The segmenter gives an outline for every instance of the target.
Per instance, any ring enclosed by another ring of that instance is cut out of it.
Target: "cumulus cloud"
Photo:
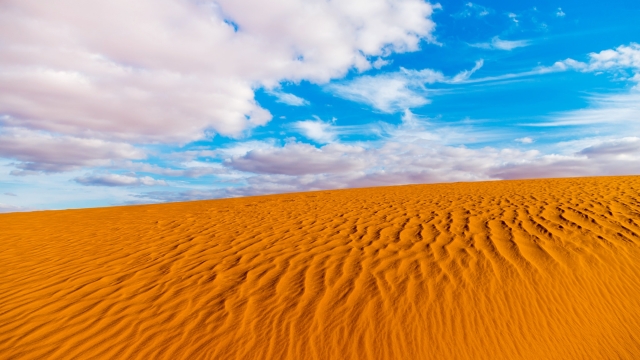
[[[68,171],[88,166],[104,166],[121,159],[142,159],[146,156],[144,152],[127,143],[106,141],[97,139],[89,139],[70,136],[53,136],[47,133],[17,128],[5,128],[0,131],[0,157],[12,159],[20,161],[15,166],[19,169],[11,172],[15,175],[25,175],[43,172],[50,173]]]
[[[572,59],[568,59],[555,63],[554,67],[564,70],[572,69],[584,72],[601,72],[605,71],[620,75],[621,79],[640,82],[640,44],[632,43],[629,45],[622,45],[614,49],[609,49],[596,53],[589,53],[589,62],[582,62]],[[628,75],[629,71],[633,75]]]
[[[74,181],[82,185],[91,186],[110,186],[114,187],[127,186],[165,186],[168,184],[163,180],[156,180],[149,176],[144,176],[140,177],[133,175],[106,173],[108,174],[88,174],[84,176],[75,178]]]
[[[512,50],[516,48],[525,47],[530,45],[530,40],[505,40],[501,39],[497,36],[492,38],[490,42],[470,44],[470,46],[478,48],[493,50],[504,50],[508,51]]]
[[[566,15],[562,9],[560,8],[558,8],[556,14],[554,14],[558,17],[565,17]]]
[[[342,76],[353,67],[363,70],[370,67],[369,58],[396,52],[417,50],[422,40],[433,41],[434,22],[430,19],[434,6],[419,0],[389,2],[384,0],[327,2],[319,0],[301,1],[218,0],[214,1],[154,0],[77,2],[69,0],[38,1],[34,0],[9,0],[0,3],[0,104],[0,114],[12,115],[4,120],[10,125],[49,131],[62,134],[125,141],[186,142],[202,138],[208,130],[224,135],[239,136],[244,130],[267,123],[272,116],[254,101],[254,88],[262,86],[270,88],[285,80],[323,82]]]
[[[303,1],[211,0],[198,1],[178,0],[100,0],[79,3],[71,0],[38,1],[34,0],[7,0],[0,3],[0,127],[48,132],[48,153],[67,152],[53,143],[95,144],[116,149],[113,159],[141,157],[123,154],[137,152],[127,145],[154,143],[183,144],[218,134],[241,138],[249,129],[263,125],[271,119],[271,114],[254,100],[256,88],[277,89],[282,81],[323,83],[343,76],[352,69],[363,70],[384,64],[381,58],[394,53],[418,50],[422,41],[436,42],[433,36],[435,25],[431,18],[435,6],[420,0],[388,1],[384,0],[327,2],[322,0]],[[15,174],[62,171],[104,163],[105,157],[95,150],[68,155],[69,160],[52,160],[46,152],[38,159],[28,139],[18,138],[5,145],[1,155],[16,159],[30,158],[19,163]],[[290,105],[306,105],[307,101],[295,95],[273,90],[277,100]]]
[[[386,60],[382,58],[377,58],[372,64],[373,68],[378,69],[379,69],[391,63],[391,61],[390,60]]]

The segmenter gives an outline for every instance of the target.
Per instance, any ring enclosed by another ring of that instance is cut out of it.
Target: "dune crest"
[[[511,359],[640,359],[640,176],[422,185],[329,191],[183,203],[0,215],[0,359]]]

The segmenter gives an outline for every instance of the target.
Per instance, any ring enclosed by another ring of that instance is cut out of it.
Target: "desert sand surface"
[[[0,215],[0,359],[640,359],[640,177],[603,177],[400,186],[315,192],[180,203]]]

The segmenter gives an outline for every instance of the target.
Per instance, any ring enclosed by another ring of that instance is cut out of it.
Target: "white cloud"
[[[372,63],[372,67],[376,69],[379,69],[391,63],[391,61],[390,60],[386,60],[382,58],[378,58],[373,62]]]
[[[636,131],[640,130],[640,124],[637,123],[640,118],[640,91],[632,90],[626,94],[600,95],[591,96],[589,100],[591,104],[588,108],[559,113],[549,118],[549,121],[539,124],[545,126],[590,125],[601,124],[616,125],[625,124],[626,128],[617,128],[618,131],[623,132]]]
[[[20,170],[13,170],[14,175],[26,175],[41,172],[57,172],[68,171],[87,166],[103,166],[122,159],[142,159],[146,157],[144,152],[126,143],[118,142],[112,142],[96,139],[79,138],[71,136],[52,136],[46,133],[16,128],[5,128],[0,130],[0,157],[17,160],[20,162],[15,166]]]
[[[472,69],[463,71],[454,76],[451,80],[450,83],[460,83],[468,80],[472,74],[476,72],[478,70],[483,66],[484,62],[481,58],[480,60],[476,61],[475,65]]]
[[[230,136],[241,136],[243,131],[267,123],[272,116],[254,101],[254,88],[259,87],[274,88],[279,82],[307,80],[320,83],[343,76],[350,68],[366,69],[371,66],[368,59],[393,53],[417,50],[421,40],[435,41],[432,34],[435,26],[430,17],[435,6],[420,0],[389,2],[385,0],[328,2],[320,0],[263,1],[253,0],[186,1],[176,0],[98,0],[89,2],[65,1],[9,0],[0,2],[0,97],[0,114],[12,114],[2,122],[11,126],[42,130],[70,136],[132,142],[188,142],[205,137],[207,130]]]
[[[87,174],[87,175],[75,178],[74,181],[80,184],[90,186],[115,186],[113,187],[122,186],[165,186],[168,184],[163,180],[156,180],[149,176],[144,176],[140,177],[133,175],[113,174],[109,173],[107,174]]]
[[[306,100],[293,94],[287,93],[277,90],[268,90],[267,93],[272,96],[276,97],[278,102],[293,106],[304,106],[309,105],[309,101]]]
[[[556,16],[559,17],[564,17],[566,15],[561,8],[558,8],[557,13],[556,11]]]
[[[509,51],[517,48],[529,46],[531,42],[528,40],[502,40],[497,36],[492,38],[490,42],[470,44],[469,45],[473,47],[485,49],[496,50],[504,50]]]
[[[631,69],[635,71],[640,71],[640,44],[632,43],[628,46],[622,45],[615,49],[604,50],[598,53],[590,53],[590,61],[588,69],[590,71],[608,70]]]
[[[418,122],[418,120],[415,114],[408,109],[405,109],[401,118],[402,122],[407,125],[410,126],[415,126]]]
[[[542,126],[557,126],[600,125],[625,124],[625,129],[610,127],[600,130],[611,133],[613,129],[618,133],[640,130],[640,126],[637,121],[640,117],[640,85],[637,85],[627,93],[592,95],[588,98],[590,106],[586,108],[554,114],[548,118],[547,122],[536,124]],[[618,79],[640,83],[640,44],[632,43],[628,45],[622,45],[614,49],[610,49],[599,52],[589,53],[589,62],[580,62],[571,58],[556,62],[553,66],[537,69],[542,72],[551,72],[573,70],[588,73],[596,73],[607,72],[616,75]]]
[[[595,53],[589,53],[589,63],[577,61],[573,59],[567,59],[556,63],[554,66],[562,70],[572,69],[584,72],[599,72],[606,71],[621,75],[622,79],[633,81],[640,81],[640,44],[632,43],[629,45],[622,45],[614,49],[610,49]],[[626,72],[631,71],[633,75],[629,76]]]
[[[532,138],[528,137],[525,137],[521,138],[515,139],[516,142],[519,142],[523,144],[530,144],[534,142],[534,140]]]
[[[400,71],[372,76],[367,75],[358,77],[351,81],[334,83],[327,86],[327,90],[343,98],[369,105],[382,112],[391,113],[419,107],[430,103],[427,94],[431,91],[424,86],[428,84],[441,83],[455,84],[467,82],[470,76],[483,66],[483,60],[478,60],[472,69],[463,71],[450,78],[438,71],[430,69],[416,70],[401,68]]]
[[[463,84],[480,83],[509,80],[519,78],[574,70],[587,73],[587,72],[596,73],[608,72],[617,75],[617,79],[627,81],[640,83],[640,45],[632,42],[629,46],[623,45],[615,49],[611,49],[589,54],[589,62],[582,62],[570,58],[556,62],[550,66],[540,66],[528,71],[470,79],[465,79],[459,82]],[[640,85],[636,85],[636,90],[640,90]],[[445,80],[444,83],[453,83],[449,80]]]
[[[493,10],[487,7],[477,4],[471,2],[467,2],[464,6],[464,8],[458,13],[451,15],[455,18],[461,18],[476,17],[481,18],[493,13]]]
[[[299,121],[292,124],[292,127],[298,131],[303,135],[308,138],[316,142],[326,144],[335,141],[337,138],[337,134],[332,124],[323,121],[318,119],[316,120],[309,120]]]
[[[425,96],[412,88],[415,80],[407,77],[405,73],[398,72],[396,73],[385,74],[374,76],[361,76],[350,82],[332,84],[326,88],[331,92],[343,98],[350,100],[367,104],[381,111],[389,113],[399,111],[408,108],[413,108],[422,106],[431,102]]]
[[[587,99],[590,105],[586,108],[556,113],[546,117],[546,121],[529,125],[535,126],[586,126],[593,132],[603,136],[618,136],[640,132],[640,91],[640,85],[636,85],[627,92],[590,95]],[[542,72],[550,72],[574,70],[586,73],[593,73],[597,74],[604,73],[614,74],[617,80],[622,80],[634,83],[640,83],[640,45],[635,43],[624,45],[615,48],[589,54],[589,60],[585,62],[578,61],[571,58],[556,62],[553,66],[537,69]]]

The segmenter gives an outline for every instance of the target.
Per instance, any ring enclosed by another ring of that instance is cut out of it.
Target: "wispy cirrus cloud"
[[[271,90],[266,90],[267,94],[276,97],[278,102],[293,106],[304,106],[309,105],[309,101],[306,100],[293,94],[284,92],[276,89]]]
[[[515,139],[515,141],[523,144],[531,144],[535,141],[530,137],[521,137],[523,138],[519,138]]]
[[[407,109],[423,106],[431,102],[427,95],[431,92],[436,92],[425,87],[425,85],[438,83],[451,84],[463,83],[469,79],[471,75],[481,68],[484,64],[483,60],[478,60],[472,69],[463,71],[451,77],[445,76],[442,72],[431,69],[416,70],[401,68],[400,71],[373,76],[361,76],[351,81],[334,83],[326,86],[327,90],[338,96],[351,100],[367,104],[380,111],[389,113],[403,111]]]
[[[568,126],[591,125],[605,124],[618,126],[625,123],[627,127],[625,129],[619,128],[617,130],[624,132],[640,130],[640,126],[636,123],[640,117],[640,91],[636,90],[632,90],[628,93],[601,95],[592,95],[587,98],[590,104],[587,108],[563,112],[558,113],[547,117],[546,120],[538,124],[531,124],[541,126]]]
[[[337,96],[350,100],[367,104],[380,111],[389,113],[422,106],[431,102],[423,92],[415,89],[424,90],[422,83],[415,79],[410,79],[404,71],[394,73],[375,76],[363,76],[349,82],[332,84],[326,88]],[[432,72],[437,77],[443,77],[441,73]]]
[[[488,7],[483,6],[476,3],[470,2],[466,2],[462,10],[450,16],[456,18],[460,18],[477,17],[481,18],[494,13],[494,10]]]
[[[468,44],[471,46],[477,48],[492,50],[501,50],[510,51],[517,48],[525,47],[531,45],[531,40],[503,40],[497,36],[492,38],[489,42],[478,43]]]
[[[334,83],[327,86],[327,90],[339,96],[350,100],[367,104],[378,110],[389,113],[402,111],[423,106],[430,103],[429,94],[437,93],[437,90],[427,88],[426,85],[439,83],[453,85],[493,82],[574,70],[585,72],[609,72],[615,74],[621,79],[640,83],[640,45],[633,43],[627,46],[623,45],[617,48],[589,54],[589,62],[584,62],[568,59],[556,62],[550,66],[539,66],[531,70],[517,73],[509,73],[501,75],[470,78],[473,74],[483,66],[483,60],[479,60],[472,69],[463,71],[451,77],[446,76],[441,72],[433,69],[413,70],[401,68],[400,71],[373,76],[360,76],[351,81]],[[622,113],[635,113],[635,108],[616,104]],[[509,43],[500,45],[508,49],[517,45]],[[619,98],[610,98],[611,102],[627,101]]]

